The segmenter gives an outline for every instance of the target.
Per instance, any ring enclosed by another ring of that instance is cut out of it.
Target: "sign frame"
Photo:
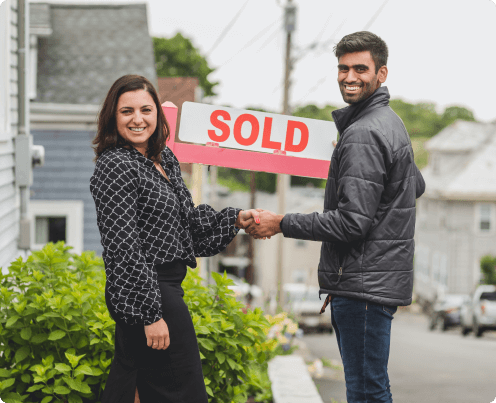
[[[176,143],[175,136],[178,114],[178,108],[171,102],[163,102],[162,107],[170,128],[170,136],[166,144],[176,156],[179,161],[183,163],[196,163],[206,165],[218,166],[246,170],[315,178],[327,179],[330,163],[330,161],[283,155],[282,153],[276,153],[272,154],[268,153],[219,147],[217,143],[207,143],[207,145],[202,145],[187,143]]]

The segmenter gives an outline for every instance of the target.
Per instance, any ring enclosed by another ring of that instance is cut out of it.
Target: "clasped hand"
[[[280,223],[284,215],[279,215],[270,211],[261,209],[253,209],[241,211],[235,224],[236,228],[241,228],[255,239],[269,239],[273,236],[281,232]]]

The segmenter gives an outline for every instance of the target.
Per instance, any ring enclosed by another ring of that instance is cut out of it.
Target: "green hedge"
[[[10,265],[8,274],[0,276],[0,396],[7,403],[42,403],[55,402],[76,403],[99,402],[107,379],[114,351],[114,322],[108,313],[104,298],[105,276],[103,261],[92,252],[85,252],[80,255],[70,253],[70,248],[60,242],[56,244],[48,244],[40,251],[33,252],[27,260],[17,259]],[[210,403],[246,402],[248,395],[254,395],[257,401],[270,402],[272,398],[266,363],[276,354],[286,353],[277,339],[267,337],[274,318],[264,316],[260,309],[246,310],[227,287],[233,282],[220,274],[214,273],[216,284],[204,287],[197,270],[189,270],[183,284],[186,302],[190,309],[198,339],[207,390]]]

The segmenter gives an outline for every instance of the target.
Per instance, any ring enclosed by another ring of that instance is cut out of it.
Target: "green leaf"
[[[21,376],[21,379],[24,383],[29,384],[31,380],[31,376],[28,374],[26,373]]]
[[[42,403],[46,403],[50,402],[53,398],[53,396],[47,396],[40,402]]]
[[[59,363],[55,364],[55,369],[60,372],[64,373],[69,372],[71,371],[71,367],[69,365],[62,363]]]
[[[26,358],[29,354],[30,352],[30,348],[27,346],[23,346],[16,351],[15,358],[15,362],[19,363],[20,362]]]
[[[1,385],[2,389],[5,389],[11,386],[15,383],[15,378],[9,378],[11,379],[7,379],[1,382]]]
[[[40,385],[34,385],[27,389],[27,392],[32,392],[36,391],[45,387],[46,386],[42,384]]]
[[[62,395],[67,394],[69,394],[71,392],[70,389],[69,389],[64,386],[56,386],[54,389],[54,393]]]
[[[235,314],[234,316],[233,314],[233,320],[235,324],[237,330],[244,328],[244,325],[243,321],[240,316]]]
[[[63,379],[70,388],[74,390],[78,391],[82,393],[91,393],[91,390],[87,383],[78,380],[72,379],[68,377],[64,377]]]
[[[220,364],[223,364],[224,363],[226,358],[224,354],[221,352],[216,352],[215,355],[218,360]]]
[[[5,369],[1,368],[3,369],[0,369],[0,378],[5,378],[10,377],[11,372],[9,370]]]
[[[34,335],[31,339],[31,342],[35,344],[40,344],[44,342],[48,339],[48,335],[44,333]]]
[[[53,341],[58,340],[63,338],[66,334],[64,331],[60,330],[56,330],[52,332],[51,332],[48,338],[48,339]]]
[[[46,394],[53,394],[53,388],[50,386],[46,386],[46,387],[42,389],[42,392]]]
[[[91,368],[87,365],[84,364],[79,366],[75,369],[74,376],[75,377],[76,377],[81,374],[89,375],[93,375],[93,372]]]
[[[214,395],[211,388],[208,386],[206,386],[206,390],[209,395],[213,397],[214,397]]]
[[[83,403],[83,401],[81,397],[73,392],[71,392],[71,394],[69,396],[68,403]]]
[[[214,351],[214,343],[212,340],[204,338],[198,338],[198,342],[205,348],[208,350],[213,351]]]
[[[14,316],[12,317],[11,317],[7,320],[6,325],[7,328],[10,327],[16,323],[19,318],[20,320],[20,317],[18,316]]]
[[[231,358],[227,357],[227,361],[232,370],[236,369],[236,364]]]
[[[23,339],[25,340],[29,340],[31,338],[32,332],[31,328],[29,327],[22,329],[20,334]]]

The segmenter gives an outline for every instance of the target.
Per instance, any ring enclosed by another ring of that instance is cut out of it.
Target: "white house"
[[[470,293],[481,280],[480,261],[481,257],[487,254],[496,255],[496,123],[482,123],[457,121],[427,142],[426,147],[430,154],[429,163],[422,173],[426,182],[426,192],[417,202],[415,269],[415,281],[414,290],[419,300],[432,301],[439,293]]]

